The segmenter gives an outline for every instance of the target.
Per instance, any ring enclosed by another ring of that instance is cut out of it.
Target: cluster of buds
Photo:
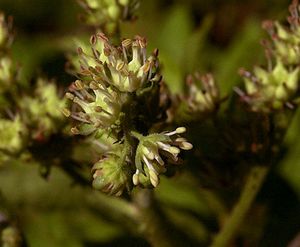
[[[132,133],[139,141],[135,157],[135,162],[136,170],[132,178],[134,186],[135,185],[149,186],[150,184],[154,187],[158,186],[159,180],[159,175],[167,171],[167,166],[170,164],[178,164],[180,161],[177,155],[180,153],[180,149],[185,150],[190,150],[193,146],[184,138],[179,135],[183,133],[187,130],[183,127],[179,127],[174,131],[170,132],[166,132],[155,134],[150,134],[146,136],[143,136],[137,133]]]
[[[174,103],[174,116],[179,122],[184,121],[190,121],[202,119],[215,112],[219,109],[219,106],[222,101],[220,94],[219,89],[212,75],[208,74],[202,76],[197,72],[192,75],[189,75],[186,80],[186,88],[185,93],[180,94],[176,99]]]
[[[241,69],[240,73],[243,77],[245,82],[245,92],[236,87],[235,91],[241,96],[242,101],[246,102],[249,106],[251,111],[268,113],[274,110],[279,110],[285,107],[293,108],[293,106],[296,101],[296,93],[299,88],[299,75],[300,53],[300,27],[299,8],[298,1],[295,0],[290,6],[290,11],[291,15],[288,19],[290,26],[289,28],[285,27],[277,22],[268,21],[264,22],[263,27],[267,30],[271,37],[272,43],[265,42],[266,46],[266,51],[268,62],[268,68],[254,67],[253,73]],[[275,65],[272,65],[272,60],[275,60]]]
[[[112,33],[117,29],[120,21],[125,21],[134,19],[134,13],[138,6],[139,2],[136,0],[77,0],[81,7],[82,6],[86,13],[82,17],[83,21],[90,25],[94,26],[98,28],[103,29],[107,32]]]
[[[218,109],[220,101],[220,95],[219,90],[216,84],[212,75],[211,74],[207,74],[201,77],[199,73],[195,73],[195,76],[189,75],[186,80],[188,91],[188,93],[181,98],[186,101],[188,106],[188,112],[197,115],[205,114],[213,112]]]

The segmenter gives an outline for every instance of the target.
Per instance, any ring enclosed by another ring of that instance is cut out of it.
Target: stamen
[[[171,145],[168,151],[173,154],[179,154],[180,153],[180,149],[176,147],[172,146]]]
[[[166,144],[165,144],[162,142],[157,142],[158,146],[162,148],[163,150],[168,151],[169,151],[170,145]]]
[[[76,127],[72,127],[71,129],[71,133],[75,135],[76,135],[80,134],[80,132]]]
[[[159,179],[155,171],[153,170],[149,170],[150,181],[153,186],[156,187],[157,187],[158,183],[159,183]]]
[[[66,108],[64,108],[63,110],[62,108],[62,113],[67,117],[69,117],[71,114],[70,110]]]
[[[143,155],[143,159],[145,163],[149,170],[152,170],[156,172],[153,166],[148,160],[145,155]]]
[[[189,150],[193,148],[193,145],[191,143],[187,142],[181,142],[180,144],[179,142],[179,147],[184,150]]]
[[[164,165],[164,161],[162,159],[159,155],[155,155],[155,159],[162,167]]]
[[[153,160],[154,159],[154,155],[147,147],[143,146],[142,150],[145,155],[146,155],[148,159]]]
[[[66,98],[71,100],[75,100],[74,99],[75,96],[71,93],[67,92],[65,95]]]
[[[178,127],[176,130],[177,135],[178,134],[181,134],[186,132],[186,128],[184,127]]]
[[[85,112],[90,113],[91,110],[89,104],[82,100],[77,97],[75,97],[73,101],[75,103],[82,107],[82,108]]]
[[[86,123],[90,123],[91,122],[81,117],[74,114],[71,114],[71,117],[76,120],[82,122]]]
[[[84,89],[84,85],[82,81],[78,80],[77,79],[74,83],[77,89],[80,90]]]

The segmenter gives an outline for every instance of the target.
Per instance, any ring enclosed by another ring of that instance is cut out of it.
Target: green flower
[[[154,188],[159,184],[159,175],[167,171],[168,164],[178,164],[179,162],[178,154],[180,153],[180,149],[185,150],[190,150],[193,146],[186,139],[178,136],[187,130],[183,127],[178,127],[175,131],[169,132],[165,132],[157,134],[151,134],[146,136],[142,136],[136,133],[132,133],[139,141],[138,147],[137,147],[135,159],[136,171],[132,178],[134,185],[142,184],[147,186],[150,182]]]

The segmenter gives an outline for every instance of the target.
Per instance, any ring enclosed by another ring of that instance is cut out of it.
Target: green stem
[[[212,243],[211,247],[225,247],[229,246],[230,242],[234,237],[237,233],[253,202],[264,181],[269,169],[267,166],[254,166],[251,170],[243,190],[242,191],[240,197],[233,210],[230,216],[225,223],[225,224]]]
[[[168,247],[185,246],[177,239],[178,235],[174,232],[176,232],[169,223],[160,209],[156,203],[153,197],[153,191],[146,189],[139,189],[134,196],[134,201],[139,213],[139,221],[140,231],[150,244],[154,247]]]

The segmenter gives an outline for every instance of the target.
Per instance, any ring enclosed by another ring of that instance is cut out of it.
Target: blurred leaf
[[[30,246],[36,247],[43,246],[63,246],[72,247],[83,246],[84,241],[92,241],[104,242],[113,238],[120,234],[120,229],[113,224],[104,220],[97,214],[89,209],[86,197],[91,193],[91,190],[84,189],[78,186],[71,186],[72,180],[56,168],[52,168],[51,174],[48,181],[44,179],[39,175],[36,165],[10,164],[10,167],[0,170],[0,187],[4,197],[11,210],[17,210],[19,218],[22,224],[26,238],[29,240]]]
[[[204,197],[202,197],[198,190],[195,190],[188,186],[189,185],[184,184],[177,180],[162,178],[160,186],[156,189],[156,194],[159,200],[163,203],[179,208],[189,210],[203,216],[208,216],[212,213],[208,207]]]
[[[170,87],[171,91],[178,92],[182,87],[182,83],[184,76],[185,70],[184,59],[187,43],[192,31],[192,24],[189,12],[188,6],[180,5],[174,5],[166,15],[166,18],[158,35],[157,41],[157,45],[160,49],[160,59],[163,66],[163,72],[164,78]]]
[[[233,86],[237,84],[240,80],[238,73],[238,71],[242,66],[251,71],[253,64],[260,64],[261,59],[263,56],[263,48],[259,45],[263,32],[261,28],[260,22],[254,19],[250,19],[247,23],[242,31],[235,37],[230,45],[225,52],[219,52],[214,56],[210,54],[212,63],[215,70],[216,77],[220,87],[222,94],[226,94],[232,90]]]

